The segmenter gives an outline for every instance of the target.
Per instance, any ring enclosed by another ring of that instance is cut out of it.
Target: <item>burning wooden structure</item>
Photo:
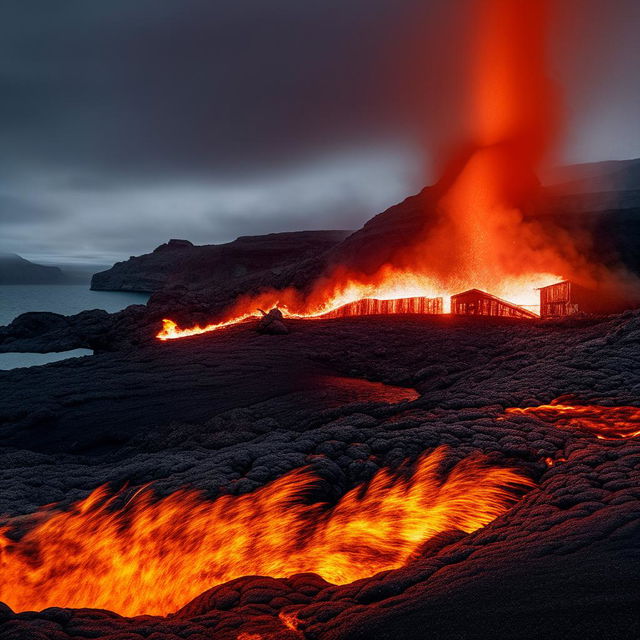
[[[630,307],[628,302],[615,295],[611,292],[603,289],[590,289],[569,281],[564,281],[538,289],[540,293],[540,317],[560,317],[573,315],[578,313],[599,314],[605,314],[618,313]]]
[[[509,302],[478,289],[473,289],[457,294],[451,297],[451,313],[457,315],[470,315],[493,316],[521,318],[536,318],[539,316],[525,308]]]
[[[540,288],[540,311],[541,317],[567,316],[577,313],[584,304],[585,300],[585,290],[577,285],[569,281],[564,281]]]
[[[411,297],[386,300],[382,300],[373,298],[367,298],[352,302],[339,307],[321,316],[324,318],[333,318],[368,315],[389,314],[423,314],[434,315],[443,313],[443,299],[440,297],[433,298],[423,297]]]

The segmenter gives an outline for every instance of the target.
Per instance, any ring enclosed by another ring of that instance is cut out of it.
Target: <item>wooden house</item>
[[[472,289],[458,294],[451,297],[451,313],[457,315],[474,315],[504,317],[527,318],[536,318],[539,316],[525,308],[504,300],[493,295],[477,289]]]
[[[538,289],[540,293],[540,317],[559,317],[573,315],[577,313],[604,314],[618,313],[633,305],[627,301],[604,288],[589,289],[570,281],[564,281]]]

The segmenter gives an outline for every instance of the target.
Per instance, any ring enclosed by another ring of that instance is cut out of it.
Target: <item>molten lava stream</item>
[[[333,508],[321,503],[306,504],[303,499],[318,481],[309,470],[296,470],[253,492],[242,496],[223,496],[212,502],[197,492],[184,490],[157,500],[147,488],[138,492],[119,510],[103,486],[66,511],[38,511],[33,528],[16,542],[10,538],[11,520],[0,530],[0,599],[16,610],[38,610],[49,606],[106,608],[124,615],[171,613],[214,585],[245,575],[284,577],[301,572],[315,572],[331,582],[341,584],[404,565],[423,543],[439,532],[454,529],[472,533],[505,512],[523,490],[534,483],[514,469],[487,466],[487,461],[477,454],[460,461],[443,477],[444,449],[440,448],[419,459],[411,476],[400,476],[381,469],[366,487],[352,488]]]
[[[354,291],[360,291],[359,287],[351,288],[348,295],[344,293],[323,298],[321,302],[315,304],[307,303],[292,307],[282,303],[281,299],[288,291],[264,294],[254,299],[244,299],[233,305],[226,315],[226,319],[202,326],[198,325],[182,328],[173,320],[166,318],[162,320],[162,329],[156,334],[156,338],[162,341],[174,340],[216,331],[260,317],[256,312],[261,306],[270,309],[274,307],[279,308],[285,318],[296,319],[327,319],[359,316],[412,314],[427,315],[449,314],[451,305],[450,294],[435,293],[431,290],[423,290],[420,284],[421,278],[416,276],[413,288],[408,288],[405,295],[390,293],[384,281],[380,286],[380,291],[371,286],[361,288],[366,292],[373,291],[378,297],[367,297],[354,295]],[[536,316],[539,312],[539,305],[535,299],[535,292],[537,288],[557,282],[560,278],[556,276],[544,274],[533,278],[523,278],[516,280],[506,280],[503,286],[494,286],[492,290],[501,292],[505,299],[530,311]],[[412,274],[402,274],[407,278]]]
[[[505,415],[531,415],[564,429],[570,429],[593,434],[600,439],[620,439],[636,437],[640,435],[640,408],[629,406],[612,407],[593,405],[567,405],[553,402],[550,404],[524,408],[505,408]]]
[[[281,290],[270,290],[259,294],[241,296],[226,310],[219,321],[202,326],[198,325],[183,328],[170,318],[163,319],[163,328],[155,337],[163,341],[172,340],[215,331],[258,317],[258,310],[278,307],[286,318],[299,319],[313,319],[375,314],[406,313],[436,314],[444,311],[444,291],[436,286],[433,280],[422,274],[396,269],[383,265],[376,273],[366,277],[356,277],[343,268],[335,268],[331,274],[320,279],[306,296],[292,287]]]

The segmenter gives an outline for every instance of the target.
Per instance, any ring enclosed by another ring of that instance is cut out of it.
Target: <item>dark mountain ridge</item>
[[[330,263],[346,264],[365,273],[373,272],[382,264],[393,261],[393,256],[436,220],[436,203],[455,171],[455,166],[440,182],[374,216],[358,231],[309,231],[241,237],[227,244],[196,246],[185,240],[172,240],[150,253],[115,264],[112,268],[94,275],[91,286],[96,290],[124,290],[154,293],[184,286],[192,292],[217,290],[216,300],[229,299],[227,293],[234,295],[265,287],[306,286],[306,274],[313,278]],[[561,227],[571,230],[585,227],[603,240],[595,248],[594,259],[605,257],[608,262],[618,257],[630,271],[640,271],[640,159],[576,165],[559,169],[544,181],[549,185],[542,187],[540,200],[536,206],[537,213],[551,218]],[[617,185],[619,190],[606,190]]]
[[[302,231],[300,232],[274,233],[260,236],[244,236],[225,244],[196,246],[186,240],[173,239],[157,248],[151,253],[117,263],[109,269],[94,275],[90,284],[93,290],[135,291],[152,293],[168,287],[183,286],[193,289],[197,289],[218,284],[241,282],[245,276],[263,272],[275,275],[285,267],[323,253],[340,242],[352,232],[348,231]]]
[[[66,284],[69,280],[59,267],[40,265],[29,261],[16,254],[10,253],[0,253],[0,284],[9,284],[13,285],[26,284]]]

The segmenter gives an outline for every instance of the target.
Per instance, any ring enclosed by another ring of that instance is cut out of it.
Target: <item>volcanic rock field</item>
[[[108,610],[62,608],[54,602],[45,610],[16,612],[0,604],[0,637],[4,640],[65,640],[84,638],[119,640],[202,640],[430,638],[638,638],[640,506],[640,444],[637,438],[605,439],[528,415],[505,413],[507,407],[534,407],[564,396],[572,405],[640,406],[640,311],[610,317],[546,321],[416,316],[384,316],[288,321],[289,335],[258,335],[252,322],[191,338],[95,355],[36,368],[0,372],[1,477],[0,512],[6,514],[9,538],[18,541],[31,528],[30,515],[54,501],[62,512],[103,484],[129,495],[147,484],[159,498],[186,487],[202,491],[207,499],[248,494],[294,470],[309,467],[319,479],[313,499],[335,505],[350,489],[367,483],[381,469],[409,468],[420,456],[444,446],[443,478],[461,460],[481,453],[487,464],[516,470],[531,483],[504,514],[472,533],[448,530],[430,538],[404,566],[336,587],[311,572],[281,578],[247,575],[209,589],[168,616],[123,616]],[[2,566],[13,552],[10,544],[0,549]]]
[[[633,2],[482,1],[422,2],[149,3],[55,3],[8,3],[2,127],[8,141],[0,201],[2,247],[64,268],[32,264],[14,254],[0,254],[0,283],[7,286],[74,281],[92,265],[167,242],[91,276],[92,291],[149,293],[147,304],[89,310],[67,290],[12,290],[22,313],[0,329],[0,353],[67,353],[56,363],[0,371],[0,640],[640,640],[640,158],[553,167],[559,161],[628,156],[638,149]],[[432,183],[362,223],[367,209],[421,180]],[[67,317],[51,309],[84,310]],[[77,348],[93,355],[69,357]]]

